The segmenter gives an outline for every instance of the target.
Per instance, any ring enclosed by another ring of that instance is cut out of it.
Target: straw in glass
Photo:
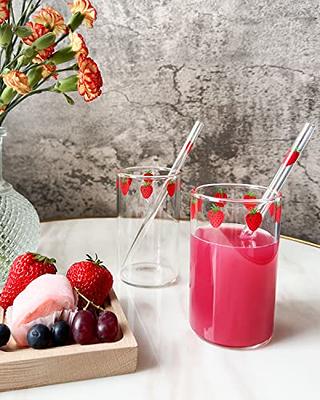
[[[283,161],[270,184],[262,197],[262,200],[259,206],[256,207],[259,212],[264,216],[269,206],[268,200],[272,195],[281,190],[288,177],[294,166],[299,157],[311,138],[315,130],[315,127],[309,123],[306,123],[298,136],[292,146],[288,151]],[[253,233],[246,225],[241,234],[242,239],[245,236],[249,236]]]
[[[131,245],[123,261],[122,265],[125,265],[131,253],[140,240],[141,240],[147,232],[152,222],[161,206],[167,195],[167,185],[172,178],[180,171],[184,164],[192,148],[204,125],[201,121],[196,121],[174,163],[170,170],[167,178],[164,182],[153,202],[151,202],[147,210],[146,215]]]

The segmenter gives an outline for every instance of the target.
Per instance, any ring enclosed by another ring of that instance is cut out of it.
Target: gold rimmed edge
[[[281,238],[284,239],[296,242],[298,243],[307,245],[320,249],[320,244],[318,244],[311,242],[296,238],[295,238],[288,236],[284,235],[280,235]]]

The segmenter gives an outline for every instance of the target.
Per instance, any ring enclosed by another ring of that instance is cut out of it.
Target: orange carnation
[[[8,0],[0,0],[0,22],[1,24],[8,19],[9,15],[8,2]]]
[[[25,25],[31,28],[33,32],[32,34],[22,39],[24,43],[30,46],[36,40],[44,35],[49,32],[49,29],[47,28],[43,25],[38,23],[33,22],[29,22]],[[46,49],[42,50],[38,53],[33,60],[34,63],[39,63],[44,61],[50,57],[53,54],[54,50],[54,46],[51,46]]]
[[[89,58],[80,57],[78,61],[79,68],[78,77],[79,75],[78,86],[78,91],[82,97],[83,96],[85,101],[89,102],[97,98],[102,93],[101,88],[103,84],[101,74],[97,65],[92,59],[88,57]]]
[[[33,18],[35,22],[44,26],[54,33],[56,34],[65,33],[67,28],[66,27],[63,16],[57,11],[53,8],[49,6],[41,9]]]
[[[7,86],[11,88],[20,94],[24,95],[30,92],[31,88],[28,81],[28,77],[23,73],[14,69],[6,74],[2,75],[3,80],[6,85]]]
[[[42,66],[42,77],[45,78],[49,77],[51,74],[54,79],[57,79],[58,75],[55,72],[57,69],[56,65],[52,64],[45,64],[43,65]]]
[[[91,0],[74,0],[73,4],[69,4],[72,14],[75,14],[79,12],[84,18],[84,23],[88,28],[92,28],[93,24],[96,19],[96,10],[92,5],[90,1]]]
[[[79,57],[83,57],[85,58],[87,57],[89,52],[83,37],[81,34],[77,33],[72,33],[72,31],[69,35],[69,36],[71,43],[72,51],[76,52],[76,58],[78,61]]]

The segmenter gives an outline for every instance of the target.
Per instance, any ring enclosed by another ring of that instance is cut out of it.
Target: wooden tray
[[[110,297],[111,305],[107,308],[112,310],[117,316],[123,335],[122,339],[113,343],[105,343],[89,345],[81,345],[75,344],[67,346],[38,350],[29,348],[12,351],[6,351],[0,350],[0,391],[19,389],[80,380],[124,374],[134,372],[137,366],[138,345],[132,332],[129,327],[127,320],[115,293],[111,290]]]

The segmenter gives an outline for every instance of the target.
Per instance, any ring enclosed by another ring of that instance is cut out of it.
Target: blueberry
[[[66,321],[57,321],[53,326],[51,332],[52,338],[52,342],[54,346],[61,346],[66,345],[69,340],[70,336],[70,328]]]
[[[7,325],[3,324],[0,324],[0,347],[6,345],[9,340],[11,334],[10,330]]]
[[[43,349],[49,347],[51,338],[51,334],[49,328],[42,324],[36,324],[29,330],[27,335],[27,339],[29,346],[35,349]]]

